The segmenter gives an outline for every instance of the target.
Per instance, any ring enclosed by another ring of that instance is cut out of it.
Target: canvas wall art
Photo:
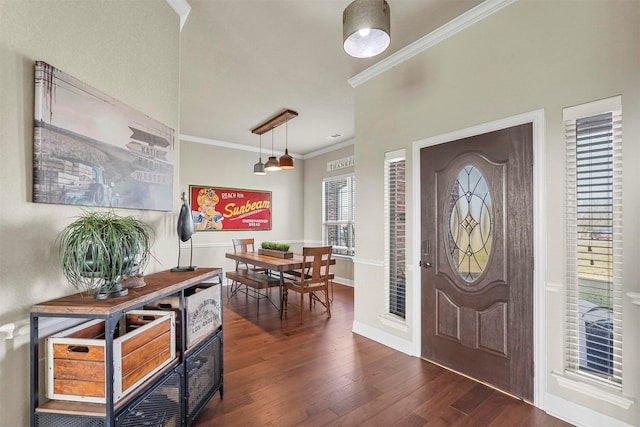
[[[271,191],[263,191],[231,188],[190,185],[190,205],[196,231],[235,230],[271,230]]]
[[[171,128],[95,89],[45,62],[37,61],[35,67],[33,202],[45,203],[170,211],[173,207],[173,158],[175,131]]]

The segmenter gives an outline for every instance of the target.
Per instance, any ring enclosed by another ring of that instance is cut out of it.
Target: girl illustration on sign
[[[209,188],[200,189],[197,197],[198,211],[193,211],[193,218],[196,230],[209,230],[214,229],[219,230],[223,228],[223,224],[222,223],[223,217],[215,208],[220,199],[213,189]]]

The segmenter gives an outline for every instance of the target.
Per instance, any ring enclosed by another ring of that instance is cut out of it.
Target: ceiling
[[[381,60],[424,36],[479,4],[482,0],[387,0],[391,10],[391,45],[385,52],[371,59],[353,59],[342,50],[342,13],[352,0],[187,0],[192,9],[181,32],[181,133],[186,140],[200,140],[217,144],[237,144],[257,151],[260,138],[250,130],[286,109],[297,111],[299,115],[287,124],[262,135],[263,150],[270,151],[273,136],[275,151],[281,153],[287,140],[290,153],[296,158],[354,139],[354,89],[347,81]]]

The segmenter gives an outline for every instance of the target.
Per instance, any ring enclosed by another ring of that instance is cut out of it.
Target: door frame
[[[413,216],[413,236],[421,236],[421,214],[420,151],[423,148],[485,133],[532,122],[533,132],[533,243],[534,262],[533,283],[533,317],[534,405],[544,410],[544,394],[546,390],[546,337],[545,333],[546,315],[546,301],[545,297],[546,277],[545,201],[544,196],[545,180],[544,141],[545,121],[544,110],[541,109],[443,134],[412,142],[413,190],[414,209]],[[420,358],[421,352],[421,269],[417,267],[420,256],[420,239],[413,237],[413,293],[414,297],[412,302],[414,355]]]

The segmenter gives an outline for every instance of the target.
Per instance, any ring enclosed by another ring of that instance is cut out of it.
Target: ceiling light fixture
[[[288,150],[288,120],[285,120],[285,153],[279,159],[279,168],[287,170],[294,169],[294,158],[289,155]]]
[[[353,57],[360,58],[367,58],[375,56],[383,52],[390,45],[390,8],[386,0],[355,0],[343,11],[343,47],[346,53]]]
[[[277,160],[273,152],[273,127],[271,131],[272,139],[272,154],[268,159],[268,160],[265,164],[265,170],[268,171],[278,171],[281,169]]]
[[[264,165],[264,170],[269,171],[276,171],[282,168],[286,169],[290,169],[294,168],[294,160],[288,153],[288,131],[287,129],[286,142],[287,146],[285,150],[285,154],[281,157],[279,163],[274,153],[273,130],[284,123],[286,127],[289,120],[298,116],[297,112],[290,110],[285,110],[285,111],[261,124],[252,130],[252,133],[261,135],[266,132],[271,131],[272,137],[272,152],[266,163]],[[256,171],[258,164],[254,165],[254,173],[258,174]],[[287,160],[287,156],[290,160],[290,162]]]
[[[254,168],[253,173],[256,175],[266,175],[265,166],[261,159],[261,141],[262,135],[260,135],[260,143],[259,160],[260,161],[255,164],[254,163]]]

